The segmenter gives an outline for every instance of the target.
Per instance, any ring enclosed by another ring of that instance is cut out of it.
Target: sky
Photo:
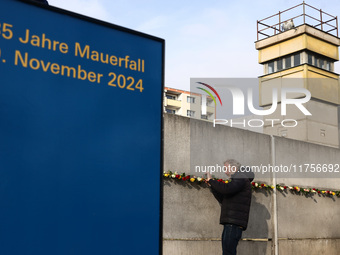
[[[263,74],[263,66],[258,63],[258,53],[254,46],[257,39],[257,21],[302,3],[302,1],[294,0],[279,1],[273,0],[260,0],[254,1],[248,0],[230,1],[226,0],[194,1],[165,0],[161,1],[150,0],[48,0],[50,5],[78,13],[165,39],[166,44],[165,63],[165,86],[185,90],[190,90],[190,78],[255,78]],[[305,2],[334,16],[340,16],[340,1],[332,0],[310,0]],[[335,66],[335,72],[340,73],[340,66],[338,62]],[[311,8],[310,15],[318,15]]]

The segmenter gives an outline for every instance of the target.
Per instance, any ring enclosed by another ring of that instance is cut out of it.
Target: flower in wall
[[[282,191],[288,189],[292,191],[306,193],[313,193],[324,194],[324,197],[328,197],[335,196],[340,197],[340,190],[336,191],[326,190],[320,190],[316,188],[306,188],[295,186],[287,186],[282,184],[282,185],[277,184],[276,187],[277,190]],[[185,175],[185,173],[180,174],[177,172],[173,173],[170,171],[168,171],[163,173],[163,177],[175,179],[183,181],[189,181],[193,183],[197,181],[199,184],[204,183],[204,178],[195,176]],[[261,189],[264,188],[270,191],[275,189],[275,185],[269,185],[265,183],[251,182],[252,188],[253,189],[257,189],[257,188]],[[213,178],[216,180],[223,183],[228,183],[232,180],[226,180]]]
[[[183,177],[182,180],[185,181],[190,179],[190,175]]]

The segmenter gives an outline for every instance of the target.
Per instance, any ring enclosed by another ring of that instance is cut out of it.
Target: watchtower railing
[[[304,2],[300,4],[263,19],[257,21],[257,40],[263,39],[277,34],[283,32],[282,25],[286,22],[292,19],[294,23],[295,27],[303,24],[307,24],[319,29],[325,32],[333,35],[339,38],[338,29],[338,17],[329,14],[323,11],[312,6],[307,4],[303,1]],[[315,12],[314,13],[314,18],[311,13],[311,12]],[[316,16],[320,16],[317,19]]]

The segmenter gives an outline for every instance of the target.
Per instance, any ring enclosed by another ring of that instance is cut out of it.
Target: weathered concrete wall
[[[165,114],[164,117],[164,171],[170,170],[174,172],[178,170],[182,172],[189,171],[190,167],[190,119],[174,115]]]
[[[227,158],[234,158],[245,164],[252,165],[272,162],[271,136],[223,126],[212,127],[212,123],[201,121],[193,121],[188,118],[171,115],[165,115],[164,124],[165,131],[164,170],[168,170],[189,173],[191,163],[196,161],[205,165],[221,163]],[[167,179],[164,182],[163,236],[164,240],[163,247],[164,255],[193,254],[221,254],[221,245],[220,240],[222,228],[219,224],[219,205],[210,192],[204,185],[193,184]],[[277,203],[279,250],[280,255],[299,253],[304,254],[339,254],[340,238],[339,218],[340,212],[340,198],[324,197],[320,195],[308,196],[294,194],[289,191],[283,193],[277,192]],[[238,248],[238,254],[249,254],[256,255],[273,254],[273,241],[274,236],[273,213],[275,209],[273,205],[274,192],[261,191],[253,191],[253,195],[248,229],[244,232]],[[340,163],[340,151],[332,148],[276,137],[275,142],[275,160],[277,164],[325,162]],[[340,190],[339,178],[328,179],[283,178],[276,181],[290,184]],[[271,184],[271,178],[262,178],[266,183]]]
[[[212,254],[221,254],[221,246],[220,239],[223,227],[219,225],[219,217],[220,209],[219,205],[210,192],[204,185],[194,184],[166,179],[164,183],[163,232],[163,247],[164,255],[174,255],[183,254],[187,255]],[[279,255],[289,255],[297,253],[304,254],[320,254],[321,251],[327,254],[338,255],[340,243],[340,231],[339,227],[340,203],[339,198],[332,198],[317,196],[307,197],[288,192],[286,193],[278,193],[278,221]],[[272,204],[273,194],[265,191],[253,191],[251,210],[248,229],[243,234],[238,250],[238,254],[267,255],[272,254],[273,223],[273,211]]]
[[[311,164],[320,165],[326,164],[335,166],[335,164],[340,164],[340,150],[325,146],[278,137],[275,137],[275,157],[276,165],[297,166],[296,172],[292,172],[291,174],[277,174],[278,178],[277,183],[282,182],[289,185],[299,185],[322,188],[335,189],[340,189],[340,169],[337,169],[337,172],[329,170],[325,172],[316,173],[316,169],[312,172]],[[302,166],[302,171],[300,174],[299,166]]]
[[[187,255],[208,254],[221,254],[221,240],[222,227],[219,223],[220,206],[208,189],[204,184],[191,184],[169,179],[164,180],[163,232],[164,244],[163,250],[165,255],[174,255],[183,254]],[[272,219],[270,211],[272,206],[270,193],[258,192],[254,192],[252,200],[252,213],[250,216],[248,229],[243,234],[243,238],[262,239],[272,239]],[[239,247],[239,254],[252,254],[257,255],[270,254],[271,246],[271,241],[242,241]],[[251,249],[252,253],[246,252]]]

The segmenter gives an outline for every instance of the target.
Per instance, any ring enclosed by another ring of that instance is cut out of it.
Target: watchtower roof
[[[279,34],[298,26],[303,25],[308,25],[315,28],[320,30],[332,36],[339,37],[338,28],[338,17],[329,14],[323,11],[312,6],[307,4],[303,0],[303,3],[290,8],[279,12],[266,18],[257,21],[257,41]]]

